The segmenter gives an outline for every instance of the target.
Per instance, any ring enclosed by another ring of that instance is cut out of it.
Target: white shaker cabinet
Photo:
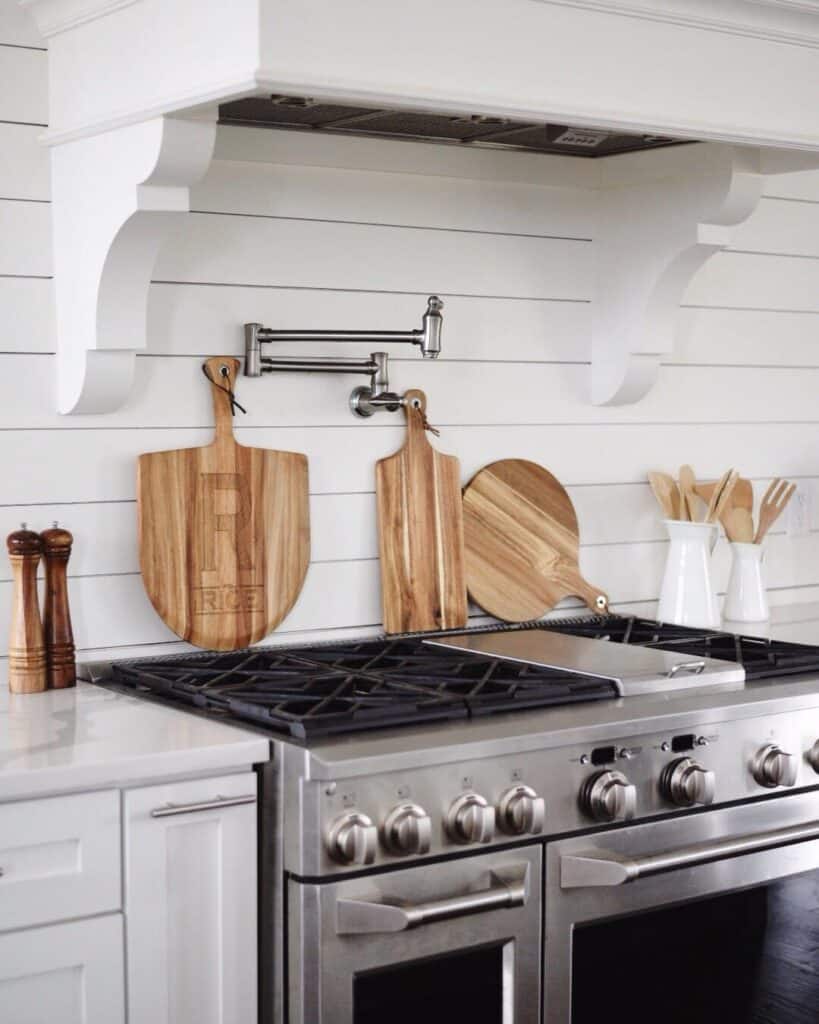
[[[257,887],[256,883],[257,833],[256,776],[251,771],[217,778],[132,789],[124,793],[126,956],[128,1024],[253,1024],[257,1018]]]
[[[124,1024],[123,939],[122,917],[119,913],[105,916],[0,934],[0,1024]]]

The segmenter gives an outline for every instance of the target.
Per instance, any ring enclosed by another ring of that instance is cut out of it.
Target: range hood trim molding
[[[287,41],[271,36],[270,16],[277,12],[274,0],[237,0],[229,11],[213,0],[21,0],[50,37],[49,58],[53,233],[57,328],[58,408],[61,413],[105,413],[121,407],[132,389],[136,354],[147,350],[147,305],[151,272],[163,239],[190,207],[190,187],[205,174],[213,156],[218,104],[269,90],[312,96],[317,65],[285,67],[281,49]],[[819,166],[819,134],[803,138],[797,117],[789,117],[782,137],[756,139],[764,145],[795,145],[814,152],[767,152],[718,142],[613,157],[601,162],[597,247],[599,288],[594,296],[591,399],[599,405],[635,402],[653,387],[662,360],[671,352],[680,299],[694,274],[709,257],[730,245],[736,228],[753,212],[762,192],[763,175]],[[445,100],[424,100],[444,89],[420,79],[401,91],[396,78],[375,88],[367,78],[343,91],[350,64],[338,61],[322,69],[323,84],[315,94],[357,102],[366,91],[382,105],[405,109],[501,114],[593,128],[599,98],[593,89],[557,98],[555,111],[534,113],[534,97],[522,92],[515,110],[514,99],[454,75]],[[596,126],[624,131],[650,131],[684,137],[721,137],[705,106],[701,135],[696,123],[677,128],[673,111],[662,127],[636,110],[606,111]],[[531,21],[533,12],[564,12],[560,19],[599,18],[601,29],[623,19],[558,0],[530,0],[520,10]],[[154,46],[137,76],[127,58],[141,32]],[[637,50],[658,24],[635,19],[628,29]],[[819,40],[812,20],[805,48],[790,48],[793,54],[813,52]],[[202,30],[191,45],[189,24],[195,12]],[[802,68],[800,78],[815,82],[819,76]],[[326,0],[329,25],[337,8]],[[303,40],[293,37],[296,63]],[[298,11],[285,7],[286,14],[298,24]],[[413,145],[385,140],[384,147]],[[163,34],[154,30],[161,17]]]

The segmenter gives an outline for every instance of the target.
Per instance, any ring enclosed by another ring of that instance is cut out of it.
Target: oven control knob
[[[448,833],[454,841],[462,844],[475,843],[488,843],[493,839],[495,828],[495,809],[487,803],[485,798],[475,793],[465,793],[452,803],[447,814],[446,823]]]
[[[534,790],[525,785],[517,785],[507,790],[501,797],[497,809],[499,827],[509,835],[537,834],[543,831],[545,814],[545,804],[543,798],[537,796]]]
[[[628,820],[634,817],[636,805],[636,789],[621,772],[610,770],[604,770],[591,776],[585,781],[580,794],[580,804],[585,813],[595,820],[601,822],[609,822],[619,820]]]
[[[359,812],[352,811],[344,814],[335,820],[329,830],[327,842],[329,853],[334,860],[344,864],[369,865],[374,861],[377,847],[377,829],[369,817]]]
[[[815,772],[819,774],[819,740],[817,740],[807,754],[806,759]]]
[[[429,851],[431,839],[431,819],[422,807],[412,802],[395,806],[385,819],[383,827],[383,836],[384,844],[389,851],[398,855],[423,855]]]
[[[755,781],[760,785],[769,788],[775,788],[781,786],[793,786],[796,781],[798,765],[794,755],[784,752],[777,744],[767,744],[758,751],[752,763],[751,770]]]
[[[698,804],[707,805],[713,803],[715,790],[715,773],[706,769],[691,757],[683,757],[667,765],[661,777],[661,789],[665,798],[680,807],[690,807]]]

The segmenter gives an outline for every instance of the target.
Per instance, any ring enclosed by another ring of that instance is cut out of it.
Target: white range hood
[[[50,115],[46,143],[51,144],[60,408],[63,412],[103,412],[118,408],[130,391],[136,353],[146,348],[146,299],[154,259],[170,226],[188,210],[189,187],[204,174],[212,157],[219,106],[246,97],[296,96],[359,108],[423,111],[669,136],[713,143],[660,149],[600,160],[598,264],[591,395],[594,402],[630,402],[646,393],[673,341],[673,326],[683,289],[706,258],[731,242],[733,228],[753,212],[766,174],[819,166],[819,0],[441,0],[344,0],[21,0],[49,41]]]

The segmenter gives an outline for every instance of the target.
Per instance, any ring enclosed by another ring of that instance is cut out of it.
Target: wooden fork
[[[760,506],[758,526],[754,539],[754,543],[759,544],[784,510],[796,488],[796,484],[790,484],[777,478],[769,486],[764,495]]]

